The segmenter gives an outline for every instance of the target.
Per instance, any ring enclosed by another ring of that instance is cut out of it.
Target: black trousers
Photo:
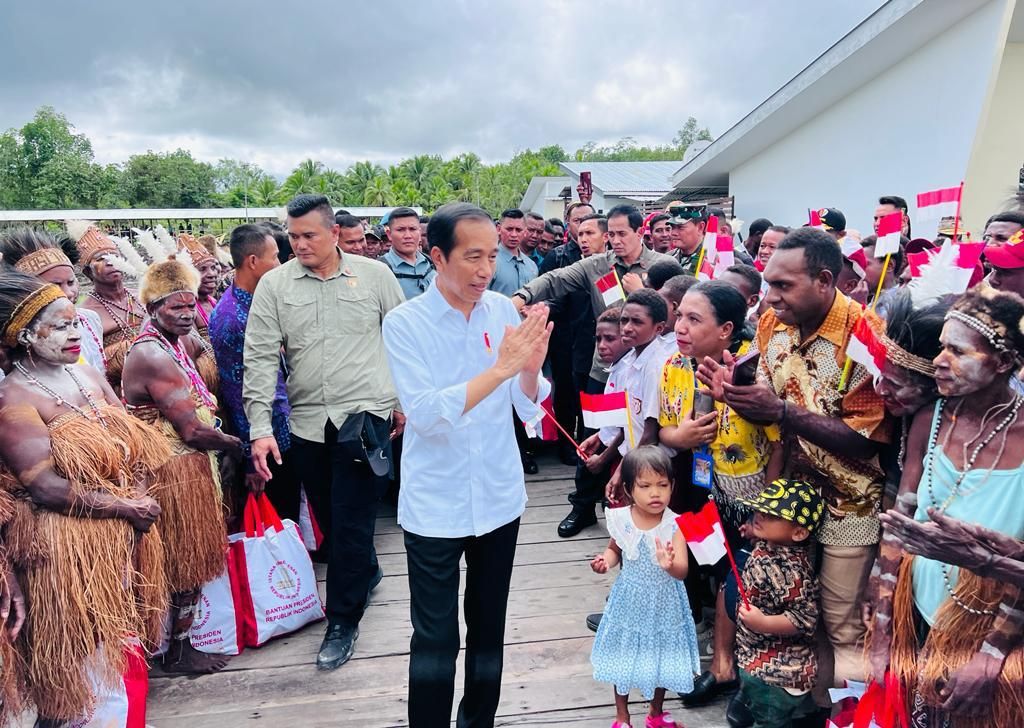
[[[603,501],[605,488],[611,475],[610,467],[599,473],[592,473],[586,468],[584,463],[578,461],[575,477],[575,491],[569,495],[569,501],[575,510],[593,510],[595,506]],[[584,391],[589,394],[599,394],[604,392],[605,385],[597,380],[588,377]],[[587,428],[583,428],[581,441],[597,431]]]
[[[569,433],[576,437],[580,406],[578,391],[574,385],[572,367],[572,355],[571,348],[566,349],[564,344],[559,343],[549,348],[549,358],[553,387],[552,399],[553,413],[561,426]],[[559,442],[568,444],[563,435],[559,432]],[[559,335],[556,330],[555,335]]]
[[[458,609],[461,557],[465,555],[467,565],[464,610],[467,628],[464,695],[458,710],[457,728],[492,728],[500,696],[507,601],[519,526],[516,520],[483,536],[447,539],[420,536],[406,531],[404,537],[407,552],[413,633],[411,644],[408,711],[410,728],[450,728],[457,660],[460,648]]]
[[[273,477],[266,483],[265,492],[280,517],[298,523],[300,510],[300,479],[296,472],[294,450],[290,448],[282,454],[282,465],[278,465],[271,457],[267,461]]]
[[[325,443],[316,443],[294,436],[291,450],[296,468],[324,537],[324,545],[321,550],[327,554],[326,612],[330,624],[340,623],[350,627],[357,626],[365,610],[370,581],[379,569],[373,542],[378,498],[387,486],[388,478],[375,476],[366,463],[359,460],[350,448],[337,443],[337,428],[329,421],[325,427]]]

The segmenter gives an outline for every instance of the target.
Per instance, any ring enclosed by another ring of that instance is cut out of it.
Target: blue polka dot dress
[[[699,655],[695,629],[684,584],[670,575],[658,565],[655,553],[655,537],[665,543],[671,541],[677,527],[675,523],[676,514],[666,509],[661,524],[647,531],[639,530],[633,522],[629,506],[606,510],[608,532],[622,551],[621,570],[613,586],[596,635],[591,657],[595,681],[613,683],[618,694],[625,695],[635,688],[648,700],[652,699],[655,687],[685,694],[692,691],[694,677],[700,670]]]

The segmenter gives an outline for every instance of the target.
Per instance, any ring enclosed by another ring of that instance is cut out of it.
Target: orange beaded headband
[[[59,248],[43,248],[27,254],[14,265],[15,269],[24,273],[37,276],[55,267],[64,266],[72,267],[72,263]]]
[[[3,332],[3,343],[9,347],[17,346],[17,337],[20,332],[27,327],[44,308],[55,301],[66,297],[64,293],[57,285],[47,284],[32,292],[20,303],[14,309]]]

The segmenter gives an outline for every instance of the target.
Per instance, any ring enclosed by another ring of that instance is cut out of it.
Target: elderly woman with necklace
[[[216,451],[240,453],[239,438],[221,433],[214,417],[218,403],[202,379],[183,343],[194,327],[199,281],[195,269],[173,258],[150,266],[141,282],[140,297],[150,317],[125,357],[122,384],[127,410],[158,429],[174,455],[154,476],[153,492],[163,510],[157,523],[164,537],[173,621],[171,646],[164,660],[165,669],[181,672],[208,673],[223,668],[228,658],[198,652],[190,646],[189,634],[201,586],[223,572],[227,539]]]
[[[134,638],[139,635],[151,647],[158,641],[166,609],[166,587],[163,574],[163,548],[153,524],[161,510],[146,492],[150,475],[171,455],[152,428],[127,415],[102,375],[89,367],[72,366],[80,356],[81,338],[74,306],[59,287],[18,271],[0,273],[0,336],[14,367],[0,387],[0,499],[10,505],[2,537],[28,605],[25,626],[16,644],[22,659],[4,664],[5,673],[15,670],[28,702],[35,705],[41,726],[59,726],[87,714],[96,701],[94,680],[111,689],[121,677]]]
[[[915,415],[910,431],[897,508],[923,522],[931,509],[1018,539],[1024,534],[1024,420],[1021,416],[1022,399],[1008,386],[1024,349],[1024,300],[1012,294],[988,291],[966,293],[948,312],[941,336],[942,349],[934,361],[939,401]],[[1024,656],[1021,649],[1024,603],[1021,588],[928,558],[906,556],[898,562],[882,563],[868,654],[873,676],[879,680],[889,668],[909,690],[913,726],[1019,726],[1024,720],[1020,683],[1024,676]]]

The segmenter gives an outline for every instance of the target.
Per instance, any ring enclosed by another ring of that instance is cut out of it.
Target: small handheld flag
[[[901,211],[897,211],[882,217],[879,221],[877,233],[877,240],[874,252],[874,257],[881,257],[897,253],[900,247],[903,220]]]
[[[599,291],[606,306],[609,306],[617,302],[625,299],[624,293],[614,269],[594,282]]]
[[[866,317],[861,317],[855,325],[847,345],[847,356],[853,361],[864,366],[874,379],[878,379],[884,366],[886,357],[886,347],[879,339],[868,323]]]
[[[725,537],[719,513],[713,500],[709,500],[701,510],[695,513],[690,512],[682,514],[676,518],[676,522],[696,560],[703,565],[714,565],[724,556],[728,557],[740,594],[745,606],[750,606],[734,557]]]
[[[588,394],[584,392],[580,393],[581,406],[584,423],[588,428],[597,429],[604,427],[619,427],[626,428],[629,424],[629,418],[626,393],[621,391],[604,394]]]

